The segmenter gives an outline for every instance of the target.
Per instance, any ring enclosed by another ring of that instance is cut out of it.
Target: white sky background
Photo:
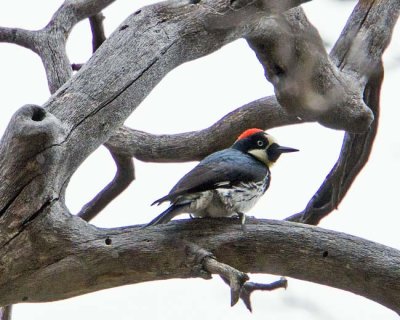
[[[38,304],[21,304],[14,307],[13,320],[80,319],[134,319],[140,318],[163,319],[291,319],[398,319],[393,312],[371,301],[353,294],[289,278],[288,290],[253,293],[253,314],[249,313],[240,301],[233,309],[229,305],[229,288],[216,276],[214,280],[174,280],[139,284],[102,291],[58,302]],[[154,133],[174,133],[200,129],[209,126],[230,111],[248,102],[273,93],[272,86],[264,79],[262,67],[244,41],[236,41],[210,56],[185,64],[171,72],[153,91],[126,122],[128,126]],[[400,249],[398,229],[400,222],[400,210],[397,202],[399,181],[400,139],[398,132],[399,111],[396,90],[400,81],[399,29],[397,31],[385,56],[386,67],[381,102],[381,121],[372,156],[339,208],[321,223],[321,227],[345,232]],[[314,124],[308,124],[270,130],[281,144],[298,148],[301,152],[282,157],[272,171],[272,184],[264,197],[249,214],[261,218],[282,219],[303,209],[337,159],[343,134]],[[115,227],[148,222],[166,207],[149,207],[152,201],[166,194],[181,176],[196,163],[166,164],[154,164],[135,161],[136,179],[126,191],[103,211],[92,223],[101,227]],[[1,107],[0,130],[2,135],[12,114],[21,106],[28,103],[43,104],[49,96],[45,74],[39,58],[29,50],[13,45],[0,43],[0,69]],[[67,194],[67,203],[72,212],[76,212],[113,178],[115,167],[107,151],[101,146],[79,169],[72,179]],[[24,0],[1,0],[0,5],[0,26],[38,29],[44,26],[62,2],[53,0],[32,1]],[[324,40],[331,44],[337,39],[353,7],[353,2],[338,2],[327,0],[308,3],[305,8],[309,18],[318,28]],[[91,55],[91,35],[87,19],[75,27],[67,44],[71,62],[84,63]],[[143,6],[157,1],[137,1],[119,0],[104,11],[106,34],[110,34],[130,13]],[[252,280],[263,282],[275,281],[277,276],[251,275]]]

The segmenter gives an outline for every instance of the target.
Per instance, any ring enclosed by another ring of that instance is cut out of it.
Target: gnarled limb
[[[330,55],[339,68],[359,77],[361,83],[366,83],[363,93],[363,98],[368,107],[373,111],[375,119],[367,132],[361,134],[345,133],[342,149],[338,160],[323,183],[302,212],[287,218],[287,220],[313,224],[318,224],[320,220],[337,207],[347,192],[356,177],[368,160],[372,147],[378,125],[380,91],[383,78],[382,53],[389,43],[393,29],[400,12],[400,2],[393,0],[383,2],[369,1],[361,1],[354,10],[341,36],[335,45]]]
[[[263,23],[268,24],[268,32],[255,35],[248,38],[249,45],[253,49],[264,68],[266,77],[274,86],[276,97],[280,104],[291,114],[295,114],[301,118],[306,117],[315,119],[320,123],[327,127],[353,132],[362,132],[367,130],[373,120],[372,113],[362,100],[362,88],[356,78],[350,76],[336,67],[328,57],[320,37],[316,29],[310,24],[301,8],[297,7],[272,18],[266,18]]]
[[[92,51],[95,52],[106,39],[103,22],[104,18],[104,16],[101,12],[89,17],[90,25],[92,33]]]
[[[194,270],[200,275],[204,278],[209,279],[211,278],[211,274],[216,274],[220,275],[224,282],[230,286],[231,292],[231,306],[235,305],[239,299],[241,291],[244,285],[249,278],[248,275],[230,266],[220,262],[214,257],[212,253],[191,243],[188,246],[188,253],[194,257],[195,266]]]
[[[257,290],[267,290],[269,291],[280,288],[287,288],[287,280],[283,277],[279,280],[269,284],[249,282],[249,276],[246,274],[226,264],[219,262],[214,255],[210,252],[192,243],[187,243],[187,251],[190,263],[194,265],[193,270],[193,276],[199,276],[205,279],[210,279],[212,274],[218,274],[222,279],[231,288],[231,306],[234,306],[238,301],[240,297],[249,311],[252,312],[250,297],[251,293]]]
[[[271,283],[267,284],[262,283],[246,282],[243,287],[240,296],[241,299],[244,303],[247,309],[251,312],[253,312],[252,311],[251,298],[250,300],[251,294],[255,291],[270,291],[281,288],[287,289],[287,284],[288,282],[286,278],[282,277],[280,279]]]
[[[383,79],[383,68],[381,74],[375,74],[366,87],[364,99],[374,113],[375,120],[368,131],[362,134],[346,133],[344,137],[342,148],[338,160],[318,190],[308,203],[305,209],[301,212],[287,218],[286,220],[316,225],[331,212],[335,210],[346,194],[354,180],[367,162],[372,149],[374,139],[377,131],[379,115],[379,101],[381,84]]]
[[[253,101],[231,112],[208,128],[198,131],[172,135],[155,135],[124,127],[119,128],[110,138],[105,144],[110,150],[133,157],[143,161],[160,162],[178,162],[200,160],[211,153],[224,148],[232,144],[234,140],[241,132],[250,127],[269,128],[298,123],[306,122],[308,119],[300,119],[293,115],[289,115],[279,104],[274,96],[270,96]],[[188,149],[189,141],[191,147]]]
[[[58,300],[114,286],[157,280],[179,278],[191,278],[198,263],[188,251],[188,243],[192,243],[210,252],[221,262],[243,272],[281,274],[338,288],[364,296],[398,312],[400,311],[400,271],[398,267],[400,260],[400,251],[373,242],[338,232],[292,222],[248,219],[246,233],[229,219],[196,219],[175,221],[165,225],[142,229],[138,226],[108,229],[96,228],[86,223],[82,219],[66,214],[59,202],[55,202],[29,224],[23,233],[7,245],[0,248],[0,306],[23,301],[33,302]],[[22,256],[20,248],[26,247],[29,243],[36,249]]]
[[[66,53],[66,41],[69,34],[73,27],[80,21],[84,19],[95,15],[115,0],[103,0],[99,1],[89,0],[66,0],[53,16],[50,22],[43,28],[39,30],[32,31],[16,28],[0,28],[0,42],[8,42],[20,45],[30,49],[40,56],[46,72],[50,92],[53,93],[71,77],[72,71],[69,60]]]
[[[80,212],[77,215],[86,221],[90,221],[123,191],[126,189],[135,178],[134,165],[132,158],[128,156],[114,153],[111,153],[116,165],[116,173],[114,179],[88,203],[84,205]]]
[[[89,17],[89,19],[92,35],[92,52],[95,52],[106,39],[103,22],[104,18],[103,14],[101,12]],[[83,65],[82,63],[72,63],[71,66],[73,71],[79,71]]]

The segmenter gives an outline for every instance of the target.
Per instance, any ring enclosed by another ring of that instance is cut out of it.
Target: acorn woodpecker
[[[272,136],[260,129],[252,128],[243,132],[231,147],[211,154],[205,158],[179,181],[167,195],[155,201],[152,205],[161,203],[168,200],[172,205],[145,226],[149,226],[166,223],[181,213],[188,213],[193,217],[228,217],[234,215],[238,215],[243,225],[245,218],[245,213],[253,207],[269,186],[270,182],[270,167],[275,163],[282,153],[299,151],[297,149],[280,146]]]

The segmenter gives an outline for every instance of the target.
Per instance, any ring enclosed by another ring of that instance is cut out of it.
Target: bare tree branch
[[[95,52],[106,39],[103,22],[104,18],[104,16],[102,13],[98,13],[88,18],[89,19],[92,32],[92,51]]]
[[[35,47],[34,42],[36,41],[35,36],[36,35],[35,31],[31,31],[19,28],[14,28],[0,27],[0,42],[6,42],[11,43],[22,46],[31,50],[35,51]]]
[[[96,228],[75,217],[63,213],[65,208],[60,207],[58,202],[54,202],[27,225],[24,232],[25,237],[18,236],[6,246],[0,246],[0,259],[2,270],[0,274],[0,306],[23,301],[38,302],[58,300],[110,287],[147,281],[198,276],[198,264],[187,249],[188,243],[192,243],[210,252],[221,262],[243,272],[281,274],[338,288],[364,296],[398,312],[400,311],[400,272],[398,266],[400,262],[400,251],[366,240],[338,232],[326,230],[318,227],[288,222],[249,219],[246,232],[242,231],[240,225],[232,223],[231,219],[196,219],[172,222],[166,225],[142,229],[138,227],[127,227],[111,229]],[[32,253],[21,257],[18,250],[27,246],[27,236],[36,245]],[[42,257],[35,260],[32,255]]]
[[[274,85],[276,97],[279,102],[290,114],[294,114],[302,118],[307,116],[314,118],[323,125],[335,129],[340,129],[351,132],[362,132],[367,130],[373,120],[372,113],[362,100],[362,93],[363,87],[358,83],[357,78],[351,77],[337,68],[328,57],[319,34],[307,19],[302,9],[297,7],[271,19],[265,19],[264,24],[268,25],[268,32],[252,35],[247,39],[250,46],[255,52],[264,68],[267,79]]]
[[[224,278],[229,285],[231,289],[231,301],[230,303],[232,307],[238,302],[242,288],[245,282],[249,279],[248,275],[226,264],[217,261],[215,258],[208,257],[204,259],[203,264],[204,268],[209,272],[215,274],[219,274],[223,278]]]
[[[45,29],[48,31],[53,30],[52,32],[58,32],[54,29],[61,29],[66,37],[67,37],[74,26],[80,21],[95,15],[114,2],[116,0],[65,0],[63,4],[60,7],[55,13],[48,24]]]
[[[330,56],[341,69],[357,74],[360,79],[366,79],[367,83],[363,92],[363,98],[365,102],[373,112],[375,120],[367,132],[361,134],[345,133],[342,149],[338,160],[324,182],[302,212],[287,218],[287,220],[312,224],[316,224],[339,205],[356,177],[368,160],[372,147],[378,125],[380,92],[383,77],[382,54],[389,43],[394,26],[398,18],[400,10],[400,2],[389,0],[384,3],[375,1],[361,2],[355,8],[341,36],[333,48]]]
[[[72,72],[69,60],[67,56],[65,47],[68,36],[71,30],[79,21],[97,14],[103,9],[115,0],[103,0],[99,1],[89,0],[66,0],[53,16],[50,22],[43,29],[35,31],[31,31],[15,28],[0,28],[0,42],[11,42],[23,46],[32,50],[38,54],[42,60],[46,73],[50,92],[53,93],[71,77]]]
[[[121,154],[125,154],[143,161],[160,162],[179,162],[199,160],[211,153],[231,145],[240,132],[250,127],[271,128],[291,124],[306,122],[306,119],[300,119],[293,115],[288,115],[286,111],[279,105],[274,96],[259,99],[249,103],[233,111],[208,128],[198,131],[172,135],[155,135],[132,129],[125,127],[118,129],[105,144],[110,149]],[[190,141],[190,148],[187,147]]]
[[[81,210],[77,215],[86,221],[91,220],[101,211],[114,199],[123,191],[128,187],[135,177],[134,170],[134,166],[132,158],[125,155],[120,155],[115,153],[111,153],[117,167],[116,174],[113,180],[100,192],[89,203],[85,204]]]
[[[347,23],[334,47],[330,53],[330,57],[339,68],[357,78],[359,82],[365,86],[374,73],[381,71],[382,56],[391,39],[393,30],[399,16],[400,8],[400,3],[395,0],[387,0],[382,3],[372,0],[359,1],[355,7]]]
[[[117,168],[115,176],[113,180],[100,192],[89,203],[85,204],[81,210],[77,215],[86,221],[90,221],[114,199],[129,186],[135,177],[134,166],[132,158],[123,154],[119,154],[111,150],[109,150]],[[104,16],[100,13],[89,17],[90,24],[92,32],[92,49],[94,53],[106,39],[103,24]],[[77,70],[81,69],[82,65],[75,69]],[[72,66],[74,70],[74,64]]]
[[[247,309],[251,312],[252,312],[251,295],[254,291],[270,291],[281,288],[287,288],[287,279],[283,277],[280,278],[280,279],[271,283],[267,284],[262,283],[246,282],[243,287],[241,292],[240,295],[241,300],[243,301]]]
[[[239,297],[235,296],[235,300],[234,304],[237,302],[239,298],[242,300],[248,310],[252,313],[251,294],[255,291],[271,291],[280,288],[287,288],[287,282],[286,278],[282,277],[280,279],[272,283],[267,284],[251,282],[247,281],[242,284],[239,289]],[[230,281],[225,276],[221,275],[222,280],[227,284],[231,286]],[[233,306],[232,301],[231,302],[231,306]],[[233,295],[231,292],[231,298]]]

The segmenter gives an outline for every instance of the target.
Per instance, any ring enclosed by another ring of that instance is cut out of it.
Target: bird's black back
[[[194,168],[184,176],[178,182],[165,197],[158,199],[153,203],[160,203],[168,200],[172,202],[179,196],[186,194],[215,189],[222,187],[233,186],[241,182],[258,182],[264,180],[270,173],[267,166],[250,155],[235,149],[229,148],[214,153],[205,158]]]

